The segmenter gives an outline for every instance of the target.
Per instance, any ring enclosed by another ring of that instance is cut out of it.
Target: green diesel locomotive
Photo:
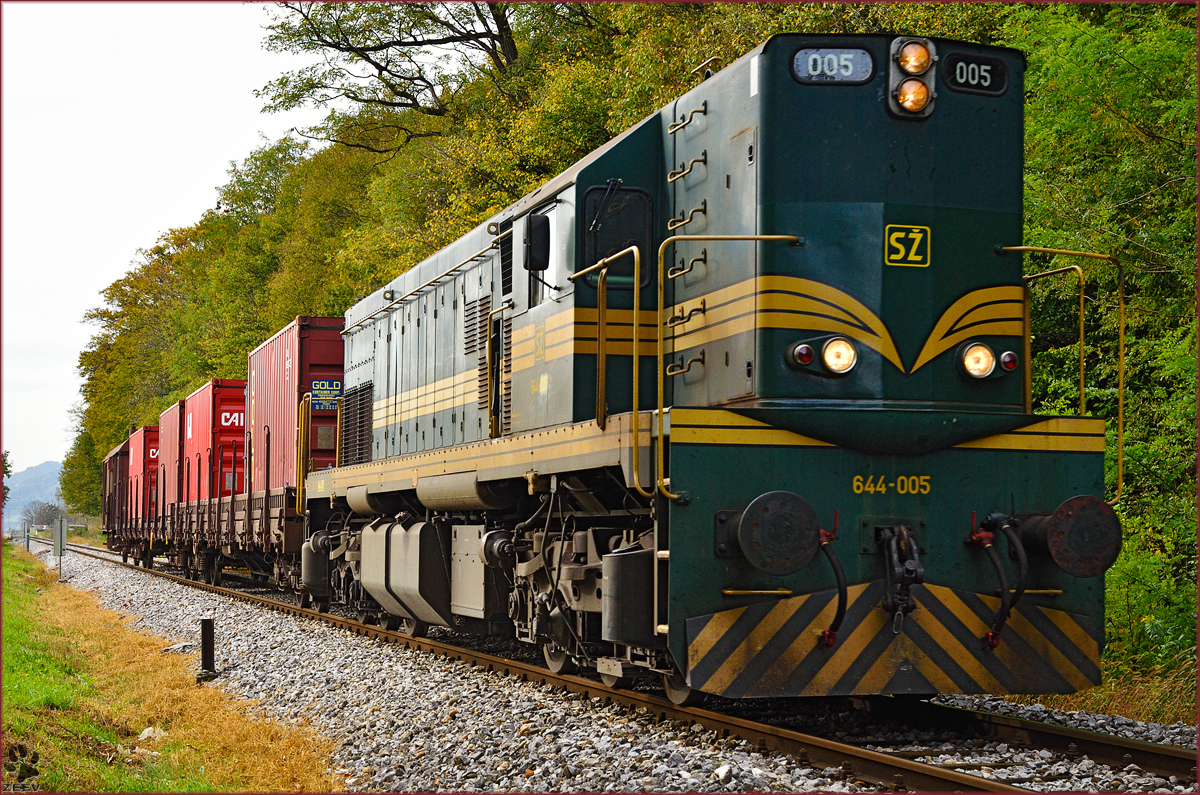
[[[418,634],[433,625],[538,643],[551,668],[594,667],[610,685],[655,674],[678,703],[709,693],[736,698],[804,695],[1070,692],[1098,684],[1104,622],[1104,573],[1120,552],[1121,526],[1104,496],[1105,425],[1099,418],[1034,416],[1030,408],[1028,301],[1020,251],[1022,235],[1023,55],[1012,49],[909,36],[788,35],[772,38],[349,310],[345,319],[345,390],[340,403],[337,467],[304,473],[303,584],[314,603],[348,602],[364,617]]]

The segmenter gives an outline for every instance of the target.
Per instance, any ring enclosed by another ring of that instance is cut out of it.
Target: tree
[[[22,512],[22,519],[31,526],[53,526],[62,515],[61,508],[53,503],[41,501],[34,501],[25,506]]]
[[[256,94],[268,100],[267,111],[287,110],[310,103],[331,108],[323,138],[379,152],[389,151],[416,138],[441,135],[444,131],[431,121],[447,115],[449,95],[473,73],[498,77],[506,73],[520,57],[512,27],[510,7],[504,3],[377,4],[305,2],[280,2],[265,44],[268,51],[321,54],[324,62],[279,77]],[[350,106],[350,113],[338,110],[343,101]]]
[[[9,497],[10,488],[7,482],[13,474],[8,451],[4,450],[0,456],[0,462],[2,462],[3,488],[3,498],[0,505],[6,504]]]

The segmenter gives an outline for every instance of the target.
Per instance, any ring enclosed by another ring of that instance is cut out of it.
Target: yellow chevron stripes
[[[940,354],[973,336],[985,335],[1020,336],[1024,334],[1023,308],[1024,304],[1024,292],[1022,286],[1000,286],[976,290],[955,301],[943,314],[930,334],[910,372],[914,372]]]
[[[848,294],[822,283],[794,277],[768,276],[756,278],[759,302],[758,313],[759,325],[772,328],[790,328],[841,333],[877,351],[900,370],[904,368],[891,336],[881,320],[864,305]]]
[[[995,650],[986,648],[980,641],[1000,600],[994,597],[927,583],[912,589],[917,605],[895,634],[892,616],[880,606],[885,584],[877,580],[849,587],[847,615],[833,650],[819,645],[819,634],[832,620],[837,595],[833,590],[759,603],[687,620],[689,682],[692,687],[733,698],[779,696],[852,695],[949,692],[982,693],[1074,692],[1100,683],[1094,620],[1022,601],[1014,611]]]

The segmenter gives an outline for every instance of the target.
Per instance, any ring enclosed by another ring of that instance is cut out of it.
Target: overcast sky
[[[225,182],[230,161],[242,159],[262,143],[261,134],[274,141],[293,127],[315,123],[323,115],[315,110],[265,116],[252,92],[302,61],[262,50],[266,6],[255,3],[72,3],[4,2],[0,7],[2,86],[0,261],[2,265],[2,442],[16,471],[50,460],[62,461],[74,435],[68,409],[80,399],[76,363],[94,328],[81,322],[85,311],[100,304],[99,292],[129,269],[139,248],[150,248],[163,231],[193,224],[216,200],[216,189]]]

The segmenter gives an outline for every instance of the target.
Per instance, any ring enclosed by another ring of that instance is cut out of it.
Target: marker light
[[[798,364],[806,366],[812,363],[815,357],[815,350],[810,344],[802,343],[794,347],[792,353],[794,361]]]
[[[896,101],[903,108],[911,112],[919,112],[928,104],[930,97],[929,89],[923,81],[915,78],[910,78],[903,81],[897,89]]]
[[[1006,371],[1011,371],[1016,368],[1019,360],[1017,354],[1011,351],[1006,351],[1000,355],[1000,367]]]
[[[922,43],[913,41],[904,45],[898,54],[898,62],[901,68],[908,74],[917,75],[926,71],[933,60],[928,48]]]
[[[968,346],[963,355],[963,366],[967,373],[975,378],[985,378],[993,372],[995,365],[995,357],[992,351],[987,345],[980,343],[975,343]]]
[[[829,340],[823,348],[822,356],[825,367],[835,374],[843,374],[850,371],[856,365],[857,355],[856,349],[850,341],[841,337],[836,337]]]

